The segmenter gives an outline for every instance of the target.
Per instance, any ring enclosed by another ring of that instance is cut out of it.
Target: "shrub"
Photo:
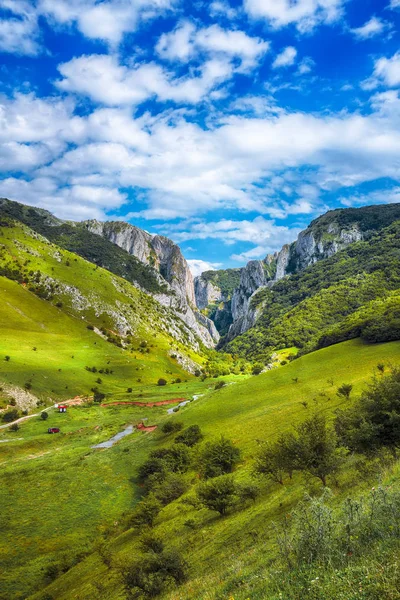
[[[13,432],[17,432],[20,428],[21,427],[17,424],[19,423],[13,423],[9,428],[9,430]]]
[[[337,395],[346,399],[349,399],[351,392],[353,388],[353,385],[349,384],[342,384],[337,390]]]
[[[168,434],[173,433],[179,431],[183,429],[183,423],[178,421],[174,421],[170,420],[163,424],[161,428],[161,430],[164,434]]]
[[[167,385],[167,381],[163,378],[160,378],[157,383],[158,386],[163,386]]]
[[[221,516],[225,514],[230,507],[234,505],[236,500],[237,488],[233,479],[232,476],[224,475],[200,484],[197,490],[197,495],[199,500],[203,506],[211,510],[217,511]]]
[[[223,380],[219,381],[215,384],[214,389],[217,390],[221,389],[226,386],[226,385],[225,381],[221,381]]]
[[[197,425],[192,425],[183,431],[175,438],[175,442],[183,444],[189,447],[192,447],[198,443],[203,439],[203,435],[199,426]]]
[[[47,420],[49,415],[48,414],[46,411],[42,411],[40,416],[42,420]]]
[[[153,495],[149,495],[138,504],[135,509],[131,519],[132,524],[138,527],[147,526],[152,527],[154,523],[155,519],[159,513],[161,509],[161,503]]]
[[[8,362],[10,361],[10,356],[6,355],[4,359],[7,363]]]
[[[207,443],[200,457],[200,468],[202,473],[205,478],[213,478],[225,474],[231,473],[240,459],[240,450],[229,440],[222,436],[218,441]]]
[[[180,497],[188,490],[188,486],[182,476],[178,474],[172,473],[166,476],[163,482],[156,486],[151,489],[154,495],[163,505],[167,505]]]
[[[5,412],[2,416],[2,420],[6,423],[8,423],[18,419],[19,415],[18,410],[15,408]]]
[[[161,552],[152,552],[145,554],[141,560],[136,561],[123,570],[123,576],[124,584],[129,599],[138,598],[152,598],[158,596],[172,585],[177,585],[181,584],[186,580],[187,574],[187,564],[177,550],[164,550]]]
[[[252,369],[252,374],[254,375],[258,375],[262,373],[264,366],[260,363],[258,363],[254,365]]]

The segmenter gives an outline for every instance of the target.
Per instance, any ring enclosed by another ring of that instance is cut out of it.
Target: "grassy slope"
[[[37,239],[28,228],[21,226],[0,229],[2,247],[0,254],[0,267],[10,265],[29,279],[29,272],[41,272],[41,282],[47,283],[50,278],[59,286],[52,295],[50,302],[36,296],[27,287],[0,276],[2,302],[0,306],[0,355],[1,359],[0,380],[17,385],[32,382],[32,392],[38,396],[69,397],[88,392],[94,385],[114,395],[122,394],[129,387],[140,390],[142,386],[154,383],[161,377],[171,380],[177,377],[188,379],[192,377],[167,355],[171,347],[199,361],[199,356],[186,349],[163,330],[169,325],[181,328],[181,322],[175,322],[167,310],[163,313],[161,307],[149,297],[125,281],[100,268],[95,267],[86,261],[41,239]],[[121,322],[129,327],[133,333],[129,351],[117,347],[87,328],[88,323],[114,332]],[[113,369],[113,375],[101,375],[85,371],[85,365]],[[144,340],[148,341],[149,353],[139,353],[139,343]],[[94,382],[99,376],[104,380],[101,386]],[[12,357],[9,362],[2,361],[5,355]],[[61,302],[62,308],[55,306]]]
[[[336,387],[345,381],[354,384],[354,395],[358,394],[378,362],[398,363],[400,356],[400,342],[377,345],[365,345],[357,341],[351,341],[307,355],[288,365],[244,382],[236,383],[204,397],[183,410],[180,417],[186,424],[199,423],[206,435],[206,439],[223,434],[234,440],[243,451],[243,462],[236,476],[239,480],[247,477],[258,439],[273,439],[281,432],[302,421],[314,409],[314,397],[319,409],[330,414],[343,403],[336,395]],[[157,529],[169,543],[181,549],[191,566],[191,580],[177,592],[172,593],[170,598],[207,600],[228,598],[231,594],[236,600],[263,599],[265,586],[263,582],[268,570],[268,560],[273,554],[271,549],[274,537],[271,524],[300,499],[304,491],[304,480],[297,475],[291,484],[286,487],[270,484],[265,485],[261,496],[255,505],[239,512],[234,512],[222,519],[205,510],[199,512],[186,505],[175,502],[164,509],[158,519]],[[67,600],[77,594],[81,600],[89,600],[96,596],[116,600],[124,597],[116,580],[111,577],[97,555],[92,555],[52,584],[46,591],[59,600]],[[129,531],[115,540],[112,549],[116,557],[132,557],[135,552],[135,531]],[[338,496],[348,489],[363,485],[350,469],[340,476],[340,485],[335,491]],[[134,440],[129,438],[109,452],[120,452],[122,448],[135,449]],[[162,435],[156,433],[145,439],[154,440],[154,444],[163,443]],[[319,483],[309,481],[305,487],[312,492],[319,489]],[[192,518],[198,525],[192,531],[183,523]],[[302,407],[300,401],[308,401],[309,408]],[[88,478],[87,487],[96,484]],[[331,377],[335,381],[333,386],[327,381]],[[100,593],[95,582],[101,582]]]

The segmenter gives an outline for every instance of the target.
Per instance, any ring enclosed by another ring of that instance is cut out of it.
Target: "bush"
[[[157,499],[162,503],[160,504],[166,505],[172,502],[182,496],[187,490],[188,486],[182,476],[178,474],[172,473],[166,476],[163,482],[156,486],[152,488],[152,492]]]
[[[19,418],[19,413],[17,409],[15,408],[12,409],[6,412],[2,415],[2,418],[3,422],[8,423],[9,423]]]
[[[183,444],[189,447],[192,447],[198,443],[203,439],[203,435],[199,426],[197,425],[192,425],[176,437],[175,440],[178,443]]]
[[[168,434],[176,432],[182,430],[184,426],[182,422],[170,420],[163,424],[161,428],[161,430],[164,434]]]
[[[232,476],[224,475],[200,484],[197,490],[197,495],[199,500],[203,506],[211,510],[217,511],[222,516],[235,504],[237,497],[237,488],[233,479]]]
[[[151,527],[153,526],[155,519],[159,513],[161,509],[161,503],[153,495],[149,495],[149,496],[141,501],[136,507],[132,516],[131,521],[132,524],[138,527],[148,526]]]
[[[163,386],[167,385],[167,381],[163,378],[160,378],[157,383],[158,386]]]
[[[42,420],[47,420],[49,415],[48,414],[46,411],[42,411],[44,412],[41,412],[40,417]]]
[[[187,564],[177,550],[164,550],[161,552],[156,552],[152,551],[144,555],[142,559],[131,564],[128,568],[124,569],[123,574],[124,585],[129,599],[138,598],[152,598],[158,596],[172,586],[181,584],[187,579]]]
[[[17,424],[19,423],[13,423],[9,428],[9,430],[13,432],[17,432],[20,428],[21,427]]]
[[[205,478],[210,478],[217,477],[221,475],[231,473],[240,459],[240,451],[230,440],[226,439],[222,436],[218,441],[207,443],[200,457],[200,468],[202,473]]]
[[[342,384],[337,390],[337,395],[346,399],[349,399],[350,397],[351,392],[353,388],[353,385],[349,384]]]
[[[221,389],[226,386],[226,385],[225,381],[221,381],[223,380],[219,381],[215,384],[214,389],[217,390]]]

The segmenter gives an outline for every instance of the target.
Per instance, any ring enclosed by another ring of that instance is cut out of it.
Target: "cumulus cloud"
[[[212,58],[204,63],[195,72],[184,77],[176,77],[155,63],[147,63],[132,67],[120,65],[115,57],[110,55],[91,55],[80,57],[58,66],[63,79],[56,82],[57,87],[62,90],[87,96],[97,102],[112,106],[125,105],[138,105],[150,98],[155,98],[161,101],[170,101],[192,104],[196,104],[218,86],[231,78],[233,73],[233,67],[229,60],[221,58]]]
[[[249,15],[255,18],[262,19],[266,19],[274,28],[281,28],[291,24],[295,24],[300,32],[304,32],[309,31],[319,24],[324,23],[330,24],[335,22],[342,16],[344,0],[244,0],[244,6]]]
[[[197,217],[219,210],[247,213],[253,212],[276,219],[283,219],[290,215],[306,215],[316,211],[320,205],[319,195],[326,190],[336,190],[383,177],[398,177],[398,157],[400,153],[400,101],[396,92],[373,96],[371,115],[344,112],[334,115],[308,115],[300,112],[266,111],[250,116],[248,112],[216,116],[207,127],[191,122],[181,110],[167,111],[156,116],[146,113],[135,119],[128,108],[101,108],[84,117],[75,116],[73,104],[60,100],[39,100],[30,94],[3,102],[0,108],[0,153],[4,168],[17,168],[27,174],[25,186],[18,195],[15,181],[13,197],[23,200],[22,193],[36,181],[56,182],[53,192],[43,191],[44,202],[58,213],[76,215],[80,210],[95,217],[124,203],[124,194],[119,190],[132,190],[139,205],[131,216],[165,221]],[[227,219],[216,224],[198,223],[192,230],[199,239],[218,236],[228,242],[259,240],[260,231],[266,227],[264,221],[245,221],[240,225]],[[42,202],[40,193],[33,187],[36,200]],[[181,241],[185,238],[182,231],[176,233]]]
[[[354,28],[350,30],[356,38],[363,40],[368,39],[381,34],[387,29],[388,25],[381,18],[373,17],[362,26],[357,28]]]
[[[276,69],[286,67],[293,65],[296,59],[297,55],[297,51],[294,47],[290,46],[284,49],[275,59],[272,65],[273,68]]]
[[[175,0],[110,0],[99,3],[95,0],[38,0],[38,12],[51,21],[64,25],[76,24],[81,33],[89,38],[102,40],[112,45],[117,45],[125,34],[136,30],[141,20],[151,18],[165,11],[174,7]]]
[[[239,30],[224,30],[218,25],[198,29],[190,22],[182,22],[174,31],[162,35],[157,43],[156,50],[162,58],[174,61],[179,60],[185,62],[197,56],[199,52],[205,52],[211,56],[220,55],[240,59],[242,67],[238,70],[244,71],[257,65],[258,61],[269,49],[269,42],[256,37],[251,37]]]
[[[31,4],[22,0],[0,0],[0,10],[8,11],[11,16],[7,18],[0,18],[0,50],[4,52],[12,53],[20,55],[36,55],[41,51],[39,41],[39,31],[36,11]]]
[[[215,270],[221,267],[223,263],[214,262],[210,262],[199,259],[191,259],[187,260],[190,269],[193,276],[196,277],[200,275],[206,271]]]

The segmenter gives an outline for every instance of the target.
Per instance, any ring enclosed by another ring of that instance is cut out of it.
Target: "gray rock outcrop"
[[[163,236],[153,235],[143,230],[125,222],[101,222],[93,220],[83,224],[88,231],[104,237],[141,261],[157,270],[167,285],[168,289],[171,293],[167,295],[155,295],[156,299],[162,304],[174,310],[179,318],[183,320],[206,346],[213,347],[220,337],[213,322],[203,315],[197,310],[193,277],[186,260],[182,254],[180,248],[171,240]]]

